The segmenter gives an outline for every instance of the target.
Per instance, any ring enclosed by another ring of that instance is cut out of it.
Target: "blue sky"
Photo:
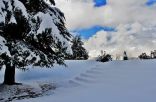
[[[146,4],[149,5],[154,5],[152,4],[156,3],[156,0],[148,0]]]
[[[94,26],[89,28],[83,29],[78,29],[73,31],[71,31],[80,35],[85,39],[87,39],[98,32],[98,31],[102,30],[107,31],[115,31],[115,28],[111,27],[106,27],[98,26]]]
[[[105,5],[106,5],[106,0],[94,0],[95,4],[95,7],[99,7]]]
[[[80,35],[84,38],[87,39],[98,32],[99,31],[103,30],[106,31],[114,31],[115,29],[116,28],[108,27],[104,27],[96,25],[94,26],[93,26],[89,28],[79,29],[73,31],[71,31]],[[94,0],[95,5],[93,6],[98,7],[99,7],[107,5],[107,1],[105,0]],[[150,6],[154,4],[155,2],[156,4],[156,0],[147,0],[146,4],[144,5]]]

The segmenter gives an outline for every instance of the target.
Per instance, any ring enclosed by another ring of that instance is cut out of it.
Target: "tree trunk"
[[[14,85],[15,83],[15,66],[6,65],[5,73],[4,78],[4,84],[9,85]]]

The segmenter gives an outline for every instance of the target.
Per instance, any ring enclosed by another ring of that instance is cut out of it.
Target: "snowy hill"
[[[138,60],[124,61],[114,61],[107,63],[101,63],[91,60],[87,61],[66,61],[66,64],[69,66],[65,68],[62,66],[55,66],[54,68],[50,69],[32,68],[29,70],[25,72],[18,71],[17,76],[18,81],[23,83],[29,85],[36,87],[36,83],[52,83],[56,85],[56,89],[51,91],[49,91],[48,95],[45,95],[41,97],[27,99],[21,100],[14,100],[14,102],[156,102],[156,67],[156,60],[150,60],[142,61]],[[0,75],[0,81],[2,81],[2,71],[1,70]]]

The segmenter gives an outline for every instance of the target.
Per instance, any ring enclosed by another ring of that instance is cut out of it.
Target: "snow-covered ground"
[[[53,69],[32,68],[26,72],[22,72],[17,70],[17,76],[16,78],[18,82],[21,82],[27,85],[33,86],[33,84],[35,88],[37,82],[38,83],[53,83],[56,85],[56,89],[51,91],[46,95],[34,98],[19,100],[14,100],[14,102],[156,102],[156,60],[150,60],[142,61],[138,60],[124,61],[114,61],[106,63],[102,63],[91,60],[87,61],[66,61],[67,67],[60,66],[56,65]],[[3,75],[3,71],[1,71],[0,74],[0,81],[2,81]]]

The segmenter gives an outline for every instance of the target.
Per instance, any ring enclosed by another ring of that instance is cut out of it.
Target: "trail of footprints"
[[[93,84],[99,81],[100,77],[101,79],[104,71],[104,69],[99,67],[100,66],[96,66],[92,68],[91,69],[86,71],[87,72],[82,73],[78,76],[71,80],[69,80],[69,84],[73,85],[74,86],[79,86]]]

